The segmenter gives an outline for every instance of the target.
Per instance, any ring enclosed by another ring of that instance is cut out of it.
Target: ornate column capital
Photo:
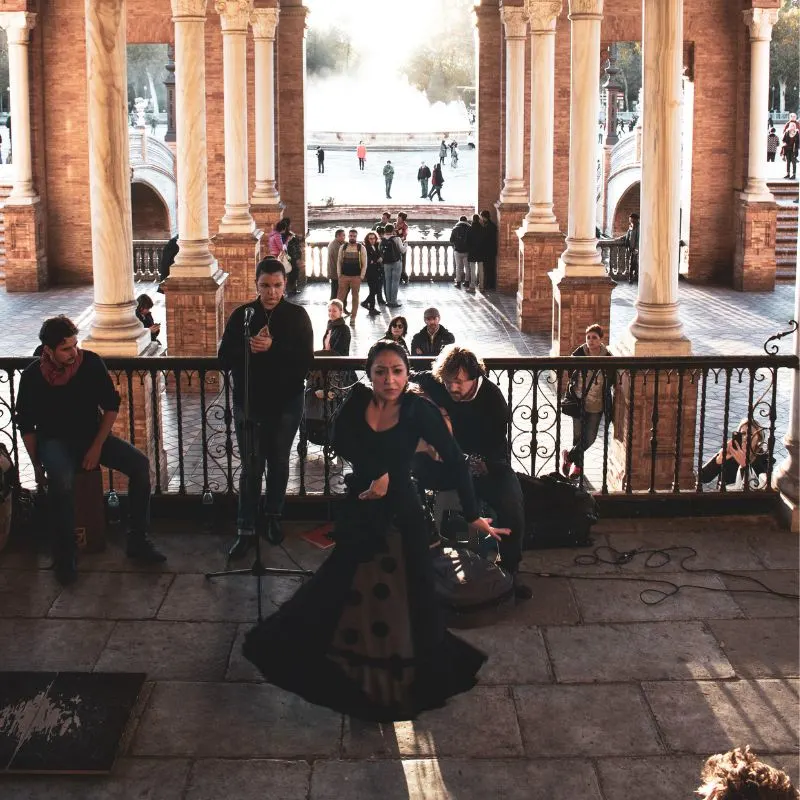
[[[521,6],[506,6],[504,5],[501,10],[501,16],[504,26],[506,39],[524,39],[527,32],[527,27],[528,15],[526,9]]]
[[[0,12],[0,27],[7,31],[8,44],[27,44],[29,40],[29,32],[35,27],[37,19],[37,13],[19,12]]]
[[[247,33],[253,11],[253,0],[215,0],[215,9],[220,16],[221,25],[223,33],[229,32],[234,33]]]
[[[525,7],[530,23],[531,33],[555,32],[556,21],[563,8],[562,0],[525,0]]]
[[[171,0],[173,20],[182,19],[200,19],[205,20],[208,0]]]
[[[773,27],[777,21],[778,17],[778,9],[770,8],[755,8],[742,11],[745,24],[749,27],[751,41],[771,41]]]
[[[569,0],[569,20],[590,19],[602,20],[604,2],[601,0]]]
[[[259,8],[253,10],[250,19],[250,23],[253,29],[254,39],[259,40],[275,40],[276,33],[280,10],[279,8]]]

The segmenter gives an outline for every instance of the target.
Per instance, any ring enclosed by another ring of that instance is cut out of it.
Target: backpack
[[[465,224],[458,223],[452,230],[451,239],[454,249],[458,252],[466,252],[468,249],[468,239],[470,228]]]
[[[345,245],[341,251],[342,255],[342,265],[341,272],[342,276],[357,277],[361,275],[361,264],[360,257],[363,245],[360,243],[356,243],[356,251],[348,250],[349,245]]]
[[[402,256],[400,249],[395,240],[394,236],[385,238],[381,241],[381,255],[385,264],[390,263],[394,263],[400,261]]]
[[[517,473],[523,494],[526,525],[522,549],[542,549],[564,547],[585,547],[591,545],[590,528],[599,518],[596,501],[593,496],[557,472],[540,477],[534,477]]]

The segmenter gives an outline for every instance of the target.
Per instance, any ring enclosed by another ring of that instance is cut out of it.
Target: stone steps
[[[798,181],[776,181],[768,184],[778,205],[776,235],[776,279],[783,281],[794,281],[796,274],[796,266],[798,239]]]

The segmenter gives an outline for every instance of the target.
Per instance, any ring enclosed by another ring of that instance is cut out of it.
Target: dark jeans
[[[383,279],[378,273],[372,276],[368,276],[367,281],[369,289],[369,293],[364,302],[369,309],[374,310],[376,301],[382,298],[382,289]]]
[[[426,197],[428,193],[428,188],[429,178],[423,178],[419,180],[421,188],[421,197]]]
[[[502,536],[499,546],[501,558],[504,568],[513,573],[517,571],[522,555],[521,548],[525,525],[524,500],[518,478],[509,465],[493,464],[488,475],[473,478],[473,484],[477,497],[491,506],[496,515],[491,524],[495,527],[506,527],[511,529],[511,535]],[[413,464],[413,472],[421,487],[431,489],[450,490],[455,488],[453,481],[447,473],[443,464],[426,456],[416,455]]]
[[[572,463],[582,468],[584,461],[583,457],[585,452],[595,441],[597,437],[601,420],[603,415],[603,412],[586,412],[583,421],[580,416],[573,419],[573,446],[569,453],[569,458]]]
[[[444,199],[441,196],[441,185],[437,185],[432,188],[428,196],[432,200],[434,195],[438,195],[438,198],[440,201]]]
[[[358,159],[359,163],[359,168],[362,172],[365,168],[365,160],[364,158],[360,158]]]
[[[787,174],[792,178],[796,178],[797,160],[797,155],[787,158],[787,168],[786,166]]]
[[[393,180],[393,178],[385,178],[386,199],[392,198],[390,194]]]
[[[324,173],[325,171],[324,165],[324,161],[322,161],[318,160],[318,173]]]
[[[48,506],[55,538],[56,554],[75,555],[74,521],[74,474],[79,470],[88,445],[57,439],[44,439],[37,442],[38,455],[47,473],[48,485]],[[150,481],[149,460],[141,451],[122,439],[110,434],[101,449],[100,464],[127,476],[131,532],[143,534],[147,532],[150,519]]]
[[[337,279],[331,279],[331,294],[330,299],[332,300],[338,298],[338,286],[339,282],[337,277]]]
[[[237,525],[241,531],[254,533],[263,474],[266,466],[267,472],[264,512],[268,514],[280,514],[283,509],[289,476],[290,453],[292,444],[299,427],[303,406],[303,395],[301,393],[286,402],[285,407],[265,421],[251,422],[253,433],[251,438],[254,451],[249,460],[245,451],[245,426],[243,410],[237,406],[234,410],[236,436],[242,463],[240,474]],[[251,463],[255,468],[251,476]]]

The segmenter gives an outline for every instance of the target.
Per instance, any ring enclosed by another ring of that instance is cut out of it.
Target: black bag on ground
[[[585,547],[591,545],[590,527],[599,519],[596,501],[592,495],[557,472],[540,477],[533,477],[518,473],[524,500],[526,527],[522,549],[540,549],[564,547]]]
[[[490,624],[496,620],[501,609],[513,606],[514,598],[513,576],[495,564],[466,548],[441,547],[432,552],[435,581],[436,599],[445,615],[447,626],[457,628],[467,628]]]

